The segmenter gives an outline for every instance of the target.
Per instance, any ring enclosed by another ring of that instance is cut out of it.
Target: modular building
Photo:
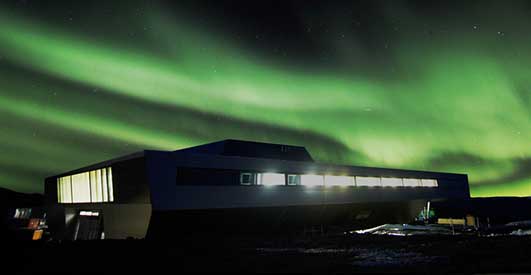
[[[45,191],[49,226],[53,237],[58,239],[145,238],[169,238],[177,234],[226,232],[233,233],[274,232],[281,233],[314,226],[369,226],[380,222],[393,223],[409,222],[421,211],[427,201],[470,198],[467,175],[446,173],[339,165],[315,162],[304,147],[235,140],[226,140],[175,151],[161,151],[147,150],[82,168],[45,179]]]

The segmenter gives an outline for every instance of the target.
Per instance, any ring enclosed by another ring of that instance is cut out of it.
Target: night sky
[[[345,164],[468,173],[472,196],[531,196],[531,2],[505,1],[435,1],[365,1],[339,4],[328,1],[280,1],[276,2],[234,1],[125,1],[118,3],[79,1],[26,1],[1,2],[0,10],[0,186],[24,192],[42,192],[44,177],[143,149],[172,150],[228,138],[300,145],[306,146],[316,161]]]

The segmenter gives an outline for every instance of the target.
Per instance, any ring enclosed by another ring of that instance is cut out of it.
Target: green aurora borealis
[[[312,58],[312,51],[294,55],[301,42],[258,46],[247,43],[244,35],[228,23],[224,24],[188,7],[171,11],[163,3],[110,6],[122,15],[114,22],[92,5],[86,3],[85,12],[51,11],[36,12],[21,4],[0,6],[0,187],[29,192],[42,192],[44,177],[143,149],[172,150],[227,138],[305,145],[318,161],[358,165],[468,173],[472,196],[531,196],[531,8],[525,2],[508,5],[501,3],[444,8],[453,12],[442,15],[419,11],[406,3],[379,2],[380,23],[362,19],[355,24],[366,26],[361,35],[347,22],[351,15],[308,7],[301,8],[297,20],[313,48],[322,53]],[[274,32],[283,32],[277,23]]]

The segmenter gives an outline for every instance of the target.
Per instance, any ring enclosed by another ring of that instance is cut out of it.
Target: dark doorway
[[[102,211],[97,211],[91,210],[89,211],[80,211],[78,215],[78,221],[77,225],[74,240],[97,240],[102,239],[103,227],[103,222]]]

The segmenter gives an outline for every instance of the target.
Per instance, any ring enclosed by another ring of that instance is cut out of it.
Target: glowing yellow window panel
[[[72,201],[75,203],[84,203],[91,202],[90,196],[91,196],[90,192],[89,177],[88,172],[84,173],[82,173],[73,175],[71,176],[72,180],[72,194],[73,196]]]
[[[101,202],[101,200],[98,200],[97,184],[96,179],[96,173],[95,171],[91,171],[89,172],[90,182],[91,198],[91,202]]]
[[[103,194],[103,201],[106,202],[108,201],[108,193],[107,176],[106,169],[101,169],[101,178]]]
[[[110,202],[114,201],[114,195],[112,175],[112,171],[111,167],[104,168],[63,177],[57,178],[57,199],[59,203],[93,203]]]
[[[108,176],[108,181],[109,197],[109,201],[112,202],[114,201],[114,196],[113,183],[112,172],[112,168],[110,167],[107,168],[108,172],[107,174]]]
[[[62,198],[64,203],[72,203],[72,194],[71,181],[71,177],[69,176],[67,177],[63,177],[61,182],[63,195]]]

